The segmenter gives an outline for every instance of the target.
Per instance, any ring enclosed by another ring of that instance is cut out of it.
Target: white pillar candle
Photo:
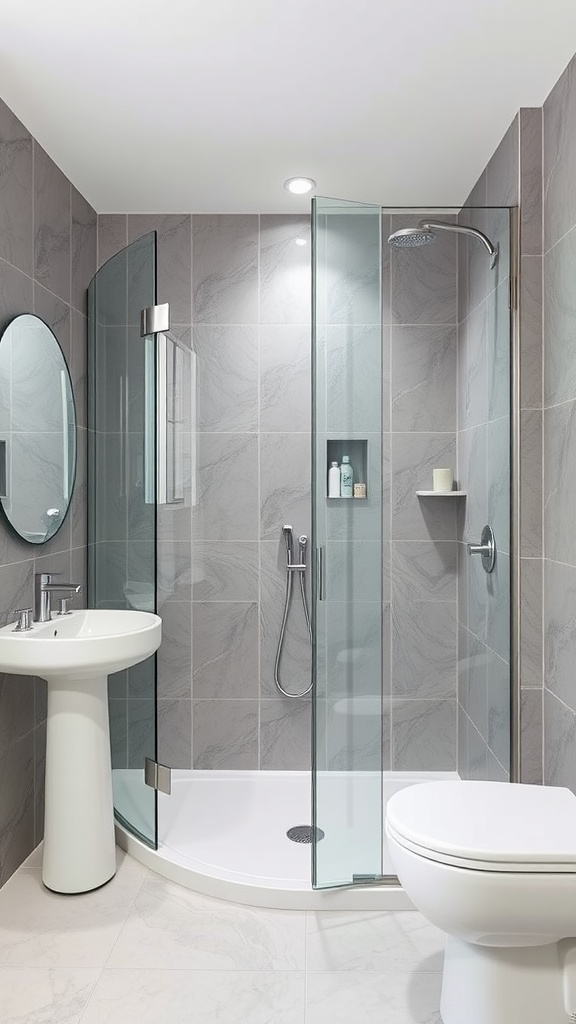
[[[435,468],[433,471],[433,490],[437,492],[445,492],[453,490],[453,473],[452,469],[444,468]]]

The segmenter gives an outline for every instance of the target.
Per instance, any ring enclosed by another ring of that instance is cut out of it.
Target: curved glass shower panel
[[[134,242],[108,261],[96,274],[89,288],[89,474],[88,571],[90,607],[125,608],[156,611],[156,371],[155,336],[142,337],[140,331],[141,310],[156,303],[156,235],[153,231]],[[145,758],[156,759],[156,656],[109,678],[109,704],[115,813],[124,824],[148,845],[157,847],[157,793],[144,782]]]
[[[353,884],[382,876],[383,673],[382,668],[383,560],[382,523],[382,354],[381,299],[381,207],[319,198],[313,201],[314,338],[313,343],[313,522],[316,568],[314,584],[313,823],[325,836],[313,845],[313,885],[318,888]],[[328,474],[332,463],[352,468],[352,484],[347,484],[348,468],[341,472],[340,495],[328,496]]]

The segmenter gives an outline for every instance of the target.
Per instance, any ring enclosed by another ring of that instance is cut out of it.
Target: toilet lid
[[[564,788],[490,782],[459,781],[427,783],[408,786],[390,798],[387,808],[387,827],[399,843],[429,858],[451,863],[464,862],[477,869],[536,871],[576,871],[576,798],[570,790]]]

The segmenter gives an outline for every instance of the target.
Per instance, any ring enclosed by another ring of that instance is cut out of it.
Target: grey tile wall
[[[543,290],[544,334],[544,648],[545,684],[543,709],[544,731],[544,775],[546,784],[567,786],[576,792],[576,695],[573,670],[574,622],[576,615],[576,546],[573,539],[573,465],[576,454],[576,435],[574,429],[576,410],[576,367],[573,350],[576,315],[572,293],[576,261],[576,208],[572,184],[576,170],[576,132],[574,118],[576,107],[576,60],[572,60],[543,106],[544,226]]]
[[[0,100],[0,331],[17,314],[33,311],[50,325],[63,349],[73,381],[78,423],[77,474],[71,509],[62,528],[47,545],[31,546],[13,535],[2,516],[0,523],[0,620],[3,624],[13,619],[14,608],[31,605],[34,571],[60,570],[76,581],[86,583],[86,288],[96,268],[96,213],[8,108]],[[42,838],[46,703],[45,682],[29,678],[1,676],[0,687],[0,886]]]

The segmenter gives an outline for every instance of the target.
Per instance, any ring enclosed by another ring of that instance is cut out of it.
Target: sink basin
[[[0,671],[46,678],[48,688],[45,785],[45,812],[42,877],[45,885],[56,892],[69,894],[89,891],[107,883],[115,874],[115,851],[108,700],[108,675],[137,664],[152,655],[161,643],[161,620],[156,614],[134,610],[87,609],[75,611],[65,616],[54,616],[49,622],[35,623],[30,630],[14,632],[14,623],[0,629]]]
[[[159,647],[161,636],[161,620],[156,614],[132,610],[88,609],[75,611],[65,616],[55,616],[47,623],[35,623],[30,631],[14,632],[14,623],[0,629],[0,672],[33,675],[45,678],[111,674],[134,665],[150,656]]]

